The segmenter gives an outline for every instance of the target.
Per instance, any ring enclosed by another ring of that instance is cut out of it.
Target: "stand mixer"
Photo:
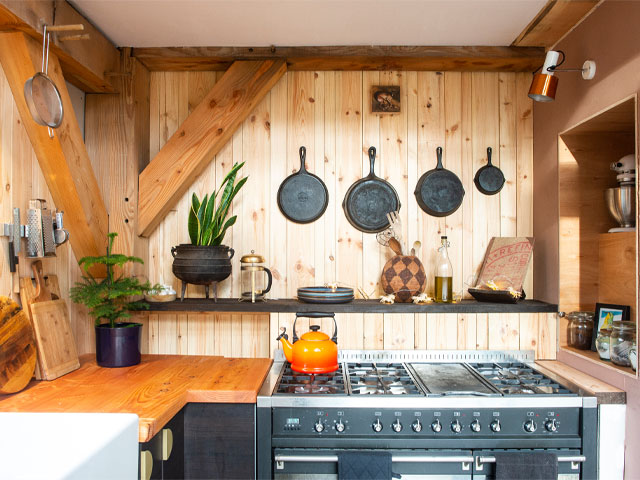
[[[610,213],[615,220],[619,223],[620,227],[609,229],[609,233],[631,231],[635,230],[636,216],[635,186],[636,172],[636,162],[634,154],[629,154],[612,163],[610,169],[617,172],[617,180],[620,187],[612,188],[608,188],[605,192],[605,200]]]

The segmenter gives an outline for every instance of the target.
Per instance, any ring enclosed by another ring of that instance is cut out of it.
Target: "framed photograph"
[[[373,86],[371,90],[371,109],[372,113],[399,113],[401,110],[400,86]]]
[[[594,329],[592,337],[592,345],[591,350],[596,351],[595,341],[600,329],[606,326],[611,326],[612,321],[629,320],[630,314],[630,306],[612,304],[596,303],[594,322]]]

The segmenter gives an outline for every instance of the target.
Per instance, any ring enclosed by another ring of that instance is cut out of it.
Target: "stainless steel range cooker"
[[[342,351],[339,358],[340,368],[336,372],[315,376],[293,372],[279,350],[272,368],[259,394],[257,404],[257,478],[329,478],[337,475],[337,453],[341,450],[386,450],[392,453],[394,472],[405,478],[490,478],[495,472],[495,452],[541,450],[557,453],[559,478],[597,478],[597,402],[595,397],[583,397],[540,373],[533,366],[533,351],[500,352],[492,351]]]

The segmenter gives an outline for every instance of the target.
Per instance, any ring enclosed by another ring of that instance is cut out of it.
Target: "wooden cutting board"
[[[35,287],[29,278],[21,279],[21,297],[24,305],[29,305],[32,324],[37,346],[39,373],[36,377],[45,380],[53,380],[80,367],[74,336],[71,329],[67,307],[65,301],[61,299],[53,299],[53,295],[48,286],[55,286],[59,290],[57,279],[52,274],[49,278],[47,283],[42,274],[42,265],[40,261],[36,261],[32,265],[35,281]]]
[[[32,278],[25,277],[20,279],[20,298],[25,313],[33,326],[33,323],[31,315],[31,305],[36,297],[36,284]],[[53,300],[60,298],[60,290],[58,280],[56,275],[48,275],[44,277],[44,283]],[[38,358],[35,371],[35,378],[39,380],[43,379],[40,367],[40,359]]]
[[[25,388],[33,376],[36,364],[36,347],[31,324],[24,311],[14,301],[7,297],[0,297],[0,394],[8,394],[17,392]]]

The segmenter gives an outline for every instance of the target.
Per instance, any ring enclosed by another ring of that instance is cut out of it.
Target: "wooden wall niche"
[[[628,250],[628,236],[623,233],[607,233],[610,228],[618,226],[608,212],[604,197],[605,189],[617,186],[616,175],[610,168],[610,164],[626,154],[637,153],[637,99],[634,95],[587,119],[558,136],[559,208],[559,310],[567,312],[578,310],[594,310],[596,302],[632,305],[632,320],[636,316],[637,288],[637,232],[633,237],[633,259],[631,263],[615,269],[600,266],[600,258],[624,262],[624,258],[629,256],[629,252],[622,253],[622,260],[614,250],[618,249],[621,241],[626,246],[623,250]],[[562,319],[560,326],[560,347],[599,362],[598,353],[571,349],[567,345],[566,328],[568,320]],[[614,298],[607,298],[612,288],[619,293]]]

